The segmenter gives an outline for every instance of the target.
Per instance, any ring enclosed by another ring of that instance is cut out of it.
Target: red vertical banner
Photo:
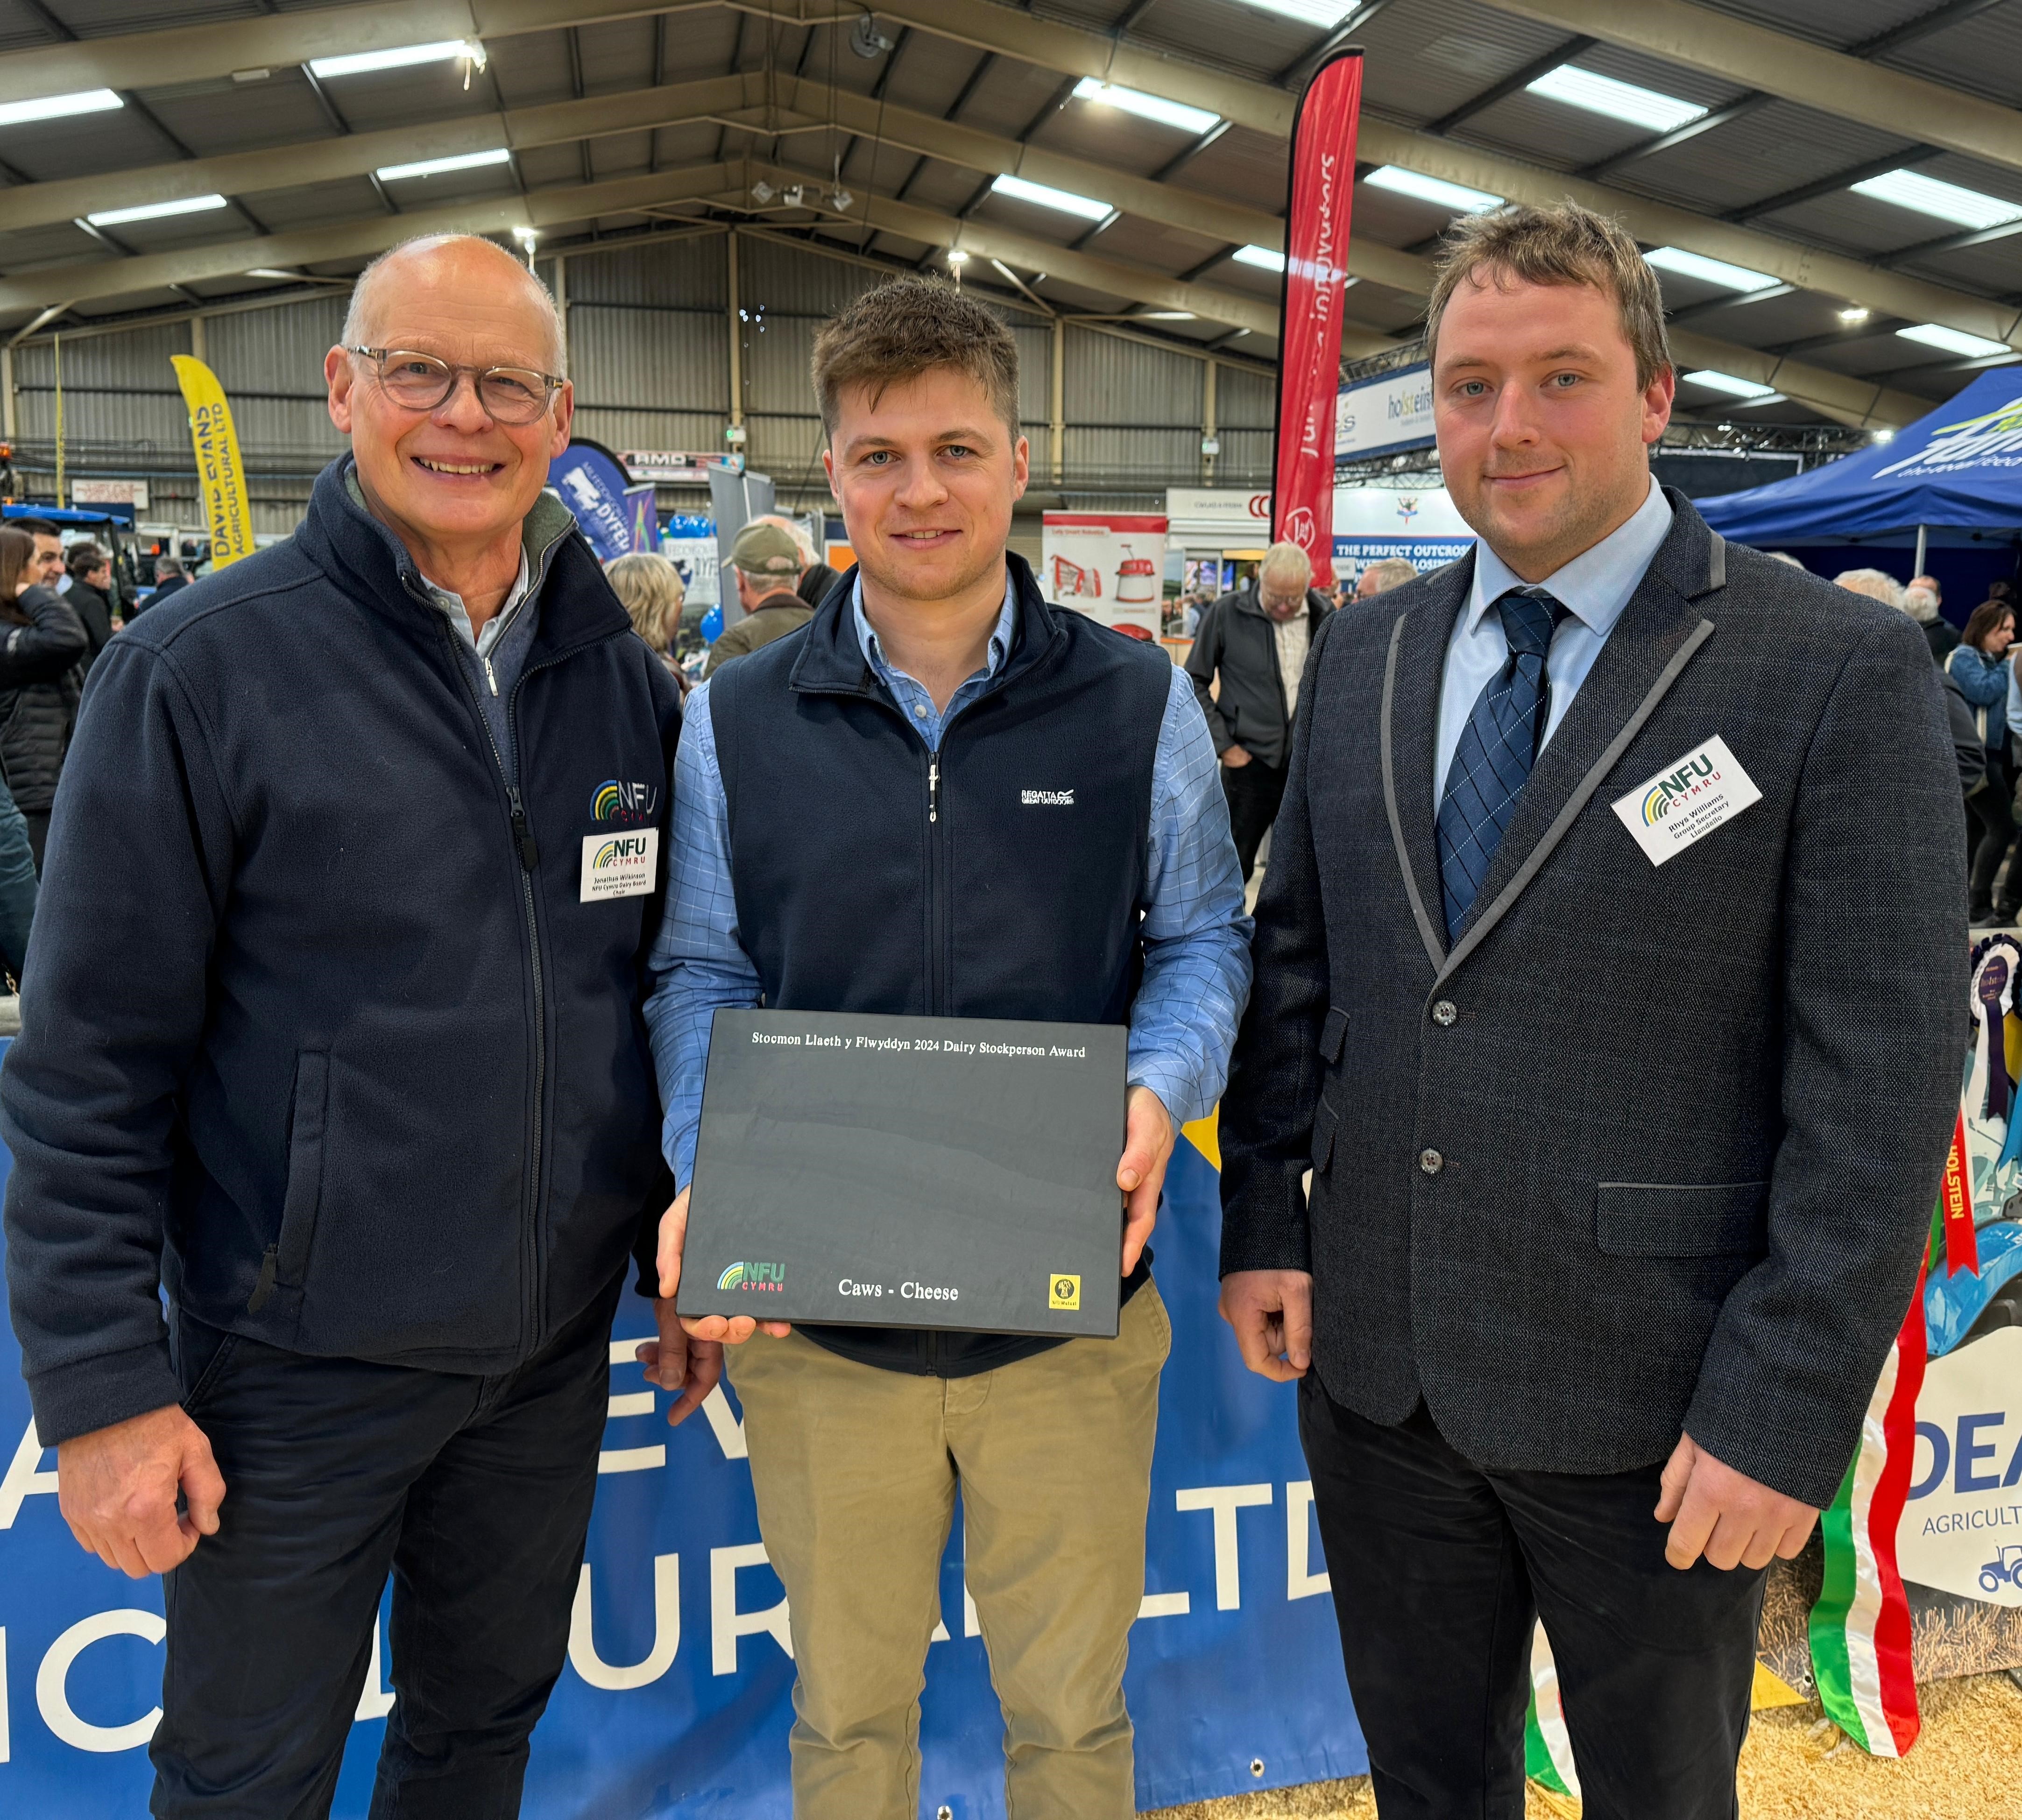
[[[1281,370],[1274,472],[1274,536],[1305,548],[1312,560],[1316,587],[1331,584],[1335,434],[1345,293],[1363,65],[1362,52],[1351,48],[1324,63],[1305,89],[1294,123],[1281,321]]]

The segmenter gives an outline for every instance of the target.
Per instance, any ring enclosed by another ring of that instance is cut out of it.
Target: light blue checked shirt
[[[1549,706],[1540,750],[1551,739],[1673,524],[1673,510],[1653,476],[1644,504],[1615,531],[1539,583],[1568,610],[1552,638],[1546,665]],[[1528,586],[1483,540],[1476,539],[1471,595],[1451,635],[1445,659],[1436,730],[1433,813],[1438,815],[1450,768],[1477,698],[1508,661],[1509,649],[1499,616],[1487,609],[1510,589]]]
[[[1228,1056],[1250,983],[1250,926],[1213,743],[1186,673],[1175,666],[1155,758],[1144,912],[1144,973],[1130,1013],[1127,1079],[1153,1089],[1177,1125],[1206,1116],[1225,1087]],[[662,1149],[679,1187],[692,1176],[712,1016],[717,1008],[752,1008],[761,998],[760,976],[739,943],[730,869],[727,807],[705,683],[688,698],[675,768],[670,890],[648,965],[654,979],[644,1008],[664,1109]],[[930,751],[938,751],[946,729],[1002,666],[1009,649],[1016,604],[1009,583],[984,668],[964,682],[940,713],[921,684],[888,664],[856,592],[855,622],[865,657]]]

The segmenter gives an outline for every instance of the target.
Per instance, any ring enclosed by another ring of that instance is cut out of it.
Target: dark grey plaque
[[[1120,1026],[721,1009],[714,1018],[678,1306],[681,1315],[737,1314],[799,1322],[1112,1337],[1117,1333],[1122,1202],[1115,1178],[1125,1132],[1126,1029]]]

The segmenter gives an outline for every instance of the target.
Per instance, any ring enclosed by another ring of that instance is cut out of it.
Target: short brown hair
[[[838,392],[845,385],[864,385],[874,401],[887,387],[941,368],[954,368],[979,382],[1015,441],[1019,433],[1019,354],[1014,337],[994,312],[940,280],[907,276],[866,291],[822,326],[814,341],[811,365],[812,381],[825,430],[832,438],[838,418]]]
[[[1551,206],[1515,205],[1491,213],[1461,217],[1447,230],[1435,263],[1435,279],[1427,311],[1428,356],[1436,362],[1438,329],[1442,313],[1460,283],[1485,273],[1494,280],[1511,279],[1538,285],[1585,285],[1599,290],[1617,303],[1623,331],[1635,356],[1638,387],[1647,387],[1658,374],[1671,367],[1660,286],[1633,237],[1616,221],[1568,201]]]

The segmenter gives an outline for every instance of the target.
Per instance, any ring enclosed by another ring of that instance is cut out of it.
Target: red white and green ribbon
[[[1809,1617],[1809,1639],[1813,1673],[1827,1715],[1871,1756],[1900,1758],[1919,1734],[1919,1718],[1911,1658],[1911,1619],[1896,1557],[1896,1537],[1912,1474],[1916,1405],[1927,1362],[1922,1271],[1907,1314],[1887,1357],[1863,1420],[1860,1443],[1834,1502],[1821,1515],[1825,1560],[1823,1591]]]
[[[1581,1789],[1562,1708],[1555,1665],[1542,1622],[1534,1625],[1531,1664],[1531,1694],[1525,1720],[1525,1773],[1529,1778],[1561,1795],[1579,1800]]]

